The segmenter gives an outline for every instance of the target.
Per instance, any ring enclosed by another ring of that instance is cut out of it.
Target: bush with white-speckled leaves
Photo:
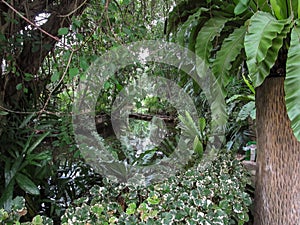
[[[135,224],[218,224],[222,225],[231,224],[236,224],[241,225],[249,220],[248,211],[252,201],[245,188],[249,180],[248,175],[240,163],[227,154],[224,153],[215,161],[211,167],[201,172],[196,168],[192,168],[184,173],[174,177],[170,177],[167,181],[150,186],[146,188],[129,186],[113,183],[107,180],[104,187],[96,186],[91,189],[89,196],[77,200],[65,213],[62,217],[62,224]]]

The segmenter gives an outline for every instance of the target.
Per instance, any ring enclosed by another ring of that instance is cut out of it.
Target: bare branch
[[[4,3],[6,5],[12,10],[16,13],[23,19],[30,24],[35,27],[43,33],[57,41],[61,40],[59,38],[52,35],[41,28],[37,25],[35,24],[25,17],[18,11],[12,6],[5,1],[3,0],[1,0],[3,4]]]
[[[84,6],[87,2],[87,0],[86,0],[82,3],[76,8],[67,14],[65,15],[60,15],[57,17],[68,17],[73,14],[79,9]]]

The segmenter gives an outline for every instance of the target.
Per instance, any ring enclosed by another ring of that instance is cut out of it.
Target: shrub
[[[155,184],[145,188],[141,187],[127,186],[124,184],[115,184],[106,179],[104,187],[94,186],[90,191],[89,196],[78,199],[74,202],[72,207],[68,208],[62,218],[62,224],[167,224],[237,224],[241,225],[249,220],[248,210],[251,203],[251,199],[245,188],[249,181],[249,177],[241,164],[230,155],[223,153],[220,157],[213,162],[212,166],[204,170],[197,168],[192,168],[182,174],[171,177],[164,182]]]
[[[21,217],[26,215],[27,214],[27,210],[25,206],[25,200],[22,196],[17,196],[16,198],[12,200],[11,208],[8,212],[2,208],[1,210],[0,208],[0,224],[11,225],[16,225],[20,224],[27,225],[53,225],[53,221],[51,219],[44,216],[39,215],[35,216],[32,220],[32,222],[20,223],[19,221]]]

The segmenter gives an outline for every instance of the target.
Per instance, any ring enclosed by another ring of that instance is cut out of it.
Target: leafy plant
[[[235,160],[228,154],[222,153],[221,157],[214,161],[211,167],[206,169],[203,173],[194,168],[189,170],[182,174],[169,178],[167,181],[150,186],[148,188],[136,187],[113,183],[106,179],[103,187],[94,186],[87,197],[81,198],[74,202],[74,206],[69,208],[62,217],[62,224],[68,224],[76,222],[78,224],[170,224],[174,223],[177,224],[245,224],[249,219],[248,212],[248,208],[251,203],[251,199],[245,191],[245,186],[249,182],[247,174],[240,163]]]
[[[43,169],[47,167],[47,163],[51,160],[51,153],[46,151],[37,153],[33,151],[37,148],[37,146],[49,135],[49,131],[44,133],[36,138],[36,134],[32,133],[22,147],[24,148],[21,152],[15,151],[12,149],[8,149],[9,156],[4,155],[1,159],[5,164],[4,172],[5,184],[4,190],[0,199],[0,206],[1,206],[8,210],[10,209],[15,188],[17,186],[26,193],[33,195],[39,195],[40,191],[37,185],[34,181],[34,177],[38,175],[32,173],[32,168],[38,167],[41,171],[38,173],[47,172]],[[38,177],[43,177],[43,175],[39,173]],[[37,170],[34,171],[37,172]]]
[[[299,62],[300,57],[299,32],[299,10],[300,6],[299,1],[287,1],[283,0],[257,1],[250,0],[224,1],[215,0],[209,1],[196,1],[188,0],[179,2],[170,14],[169,21],[169,37],[194,51],[199,57],[195,67],[201,76],[203,64],[209,67],[216,78],[216,82],[223,90],[224,96],[228,95],[227,87],[233,76],[238,76],[241,70],[250,76],[257,91],[255,100],[257,104],[257,121],[258,145],[259,153],[257,159],[258,164],[262,167],[256,175],[256,193],[257,199],[255,206],[255,223],[273,224],[280,223],[291,224],[299,219],[299,214],[284,216],[295,208],[299,211],[299,205],[295,203],[292,207],[291,202],[298,202],[296,196],[288,192],[289,188],[299,189],[299,183],[294,181],[296,169],[299,165],[299,160],[293,156],[299,152],[300,128],[300,114],[299,107],[300,93],[299,89],[300,75]],[[283,175],[281,179],[276,179],[274,174],[261,172],[269,169],[280,170]],[[280,208],[286,212],[277,213],[276,208]],[[284,137],[279,141],[273,136]],[[282,163],[291,159],[293,163]],[[248,107],[253,107],[253,103],[249,103]],[[281,154],[280,159],[274,156]],[[180,33],[185,35],[176,36]]]
[[[81,197],[85,195],[93,185],[102,185],[102,177],[98,174],[88,165],[81,160],[69,160],[71,161],[66,160],[65,162],[59,162],[56,169],[54,174],[47,179],[46,183],[43,183],[41,193],[42,194],[34,199],[40,207],[40,212],[54,220],[54,222],[59,222],[59,219],[65,211],[72,203],[76,199]]]
[[[51,219],[44,216],[38,215],[33,218],[31,222],[21,223],[19,222],[21,218],[27,214],[27,209],[25,206],[25,199],[22,197],[18,196],[12,200],[11,205],[11,210],[7,211],[2,208],[0,210],[0,224],[13,225],[17,224],[28,225],[53,225],[53,221]]]
[[[239,74],[241,62],[246,62],[247,66],[247,71],[253,82],[254,88],[260,86],[272,70],[276,76],[284,76],[283,72],[280,68],[286,69],[285,90],[285,97],[287,110],[295,136],[300,140],[300,129],[299,122],[300,114],[296,106],[300,95],[296,84],[299,82],[298,72],[299,68],[297,64],[299,56],[299,44],[298,40],[299,32],[299,13],[299,5],[297,1],[246,1],[242,0],[234,2],[221,1],[203,1],[199,2],[187,1],[183,1],[178,4],[170,14],[169,19],[168,34],[172,39],[194,51],[202,60],[208,64],[222,87],[226,96],[228,94],[226,87],[230,81],[233,74]]]
[[[186,138],[187,143],[188,142],[193,141],[193,148],[195,152],[198,156],[200,158],[202,158],[205,147],[207,143],[207,137],[206,132],[207,134],[206,126],[206,122],[205,118],[201,117],[198,120],[198,124],[196,124],[191,116],[187,111],[184,116],[180,115],[178,117],[181,122],[180,124],[179,122],[179,126],[183,134]]]
[[[77,148],[73,134],[73,129],[72,125],[71,116],[67,115],[65,116],[57,117],[57,116],[50,118],[46,118],[43,122],[53,127],[51,136],[53,139],[52,143],[51,143],[53,147],[57,149],[57,151],[55,155],[55,158],[61,159],[66,158],[71,162],[73,160],[79,159],[81,157],[79,149]]]
[[[231,97],[228,98],[226,102],[228,106],[227,112],[230,116],[228,121],[226,134],[227,138],[227,148],[230,150],[240,150],[248,141],[256,138],[255,131],[255,126],[256,112],[254,90],[253,88],[247,79],[245,78],[246,84],[249,88],[249,90],[244,87],[245,83],[237,80],[233,81],[232,84],[228,85],[229,92]]]

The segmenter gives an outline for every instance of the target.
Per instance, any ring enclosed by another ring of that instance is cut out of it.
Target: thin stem
[[[13,11],[17,14],[23,19],[30,24],[39,30],[43,33],[57,41],[61,40],[57,37],[52,35],[46,31],[41,28],[37,25],[32,22],[27,18],[25,17],[18,11],[12,6],[10,4],[3,0],[1,0],[3,4],[4,3],[6,5]]]

